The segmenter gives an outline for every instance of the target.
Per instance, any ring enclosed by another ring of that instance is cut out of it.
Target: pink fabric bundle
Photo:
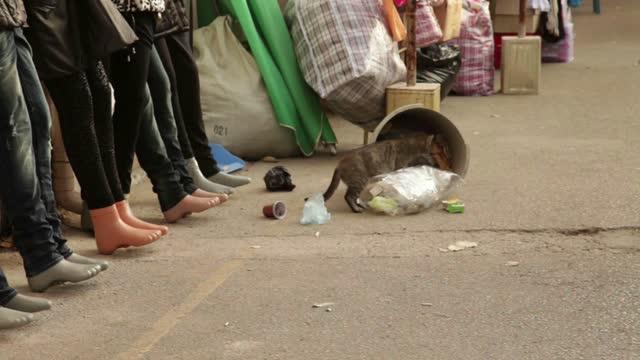
[[[417,0],[418,2],[418,6],[421,2],[430,6],[439,6],[443,4],[445,0]],[[407,3],[407,0],[394,0],[394,2],[397,7],[401,7]]]
[[[542,47],[542,56],[543,62],[561,62],[565,63],[573,61],[574,57],[574,38],[575,36],[572,22],[565,24],[565,38],[556,43],[551,43],[543,42]]]
[[[432,44],[439,42],[443,35],[442,31],[433,10],[432,6],[423,1],[418,3],[416,15],[416,46],[419,48],[426,47]]]

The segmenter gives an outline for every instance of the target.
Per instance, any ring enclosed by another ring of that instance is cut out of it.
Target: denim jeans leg
[[[4,306],[17,295],[17,291],[9,285],[5,275],[0,268],[0,306]]]
[[[21,30],[16,31],[17,63],[21,84],[31,123],[33,146],[36,164],[36,172],[38,176],[41,198],[47,212],[47,220],[53,231],[53,237],[58,245],[58,251],[65,259],[73,253],[67,245],[61,230],[61,223],[57,209],[52,183],[51,162],[51,116],[46,98],[33,61],[31,47]]]
[[[22,257],[27,276],[31,277],[36,275],[61,261],[62,257],[57,251],[57,245],[53,239],[53,231],[46,218],[47,214],[45,207],[41,200],[32,143],[32,134],[28,111],[21,86],[17,66],[16,31],[0,31],[0,175],[0,194],[5,202],[7,213],[14,226],[14,239]]]
[[[147,85],[145,96],[138,142],[136,146],[136,154],[140,164],[151,180],[153,187],[153,191],[157,194],[162,211],[167,211],[179,203],[187,194],[184,190],[180,182],[180,178],[167,156],[167,152],[154,119],[154,114],[153,105]]]
[[[178,136],[178,131],[175,117],[173,112],[171,87],[169,79],[159,55],[155,47],[153,47],[151,54],[148,83],[153,104],[155,119],[157,126],[166,149],[167,154],[174,168],[180,177],[180,181],[185,191],[190,194],[198,190],[188,172],[185,159],[183,155],[181,145]]]
[[[189,32],[183,32],[166,36],[166,40],[176,75],[177,86],[182,113],[184,121],[188,134],[193,152],[203,174],[207,177],[213,176],[220,172],[215,159],[212,154],[204,125],[200,97],[200,86],[197,66],[194,60],[189,38]]]

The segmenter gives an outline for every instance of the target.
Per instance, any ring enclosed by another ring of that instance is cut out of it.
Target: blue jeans
[[[162,212],[166,211],[172,208],[188,195],[181,183],[180,176],[173,166],[167,155],[167,151],[159,130],[158,125],[154,119],[154,108],[149,89],[147,85],[144,93],[143,106],[139,131],[140,137],[136,146],[136,152],[140,165],[147,174],[151,181],[153,186],[153,190],[157,195]]]
[[[14,240],[23,259],[24,267],[28,277],[34,276],[46,270],[63,259],[62,255],[58,252],[58,245],[53,238],[54,232],[47,219],[48,213],[42,201],[33,148],[31,122],[18,71],[18,57],[19,49],[29,45],[22,35],[21,29],[0,31],[0,175],[0,193],[5,203],[7,212],[14,226]]]
[[[180,182],[187,193],[191,194],[198,189],[195,185],[188,171],[179,136],[176,116],[174,116],[174,110],[172,100],[172,92],[170,80],[165,70],[159,54],[155,46],[151,53],[151,58],[149,70],[148,86],[153,104],[155,119],[161,137],[166,149],[167,155],[180,178]]]
[[[0,306],[4,306],[17,295],[17,291],[13,288],[9,286],[7,279],[2,270],[0,268]]]
[[[31,47],[20,31],[16,35],[18,56],[17,63],[23,94],[26,102],[32,129],[32,140],[36,164],[36,170],[39,182],[41,199],[47,212],[46,218],[53,231],[53,237],[58,245],[57,250],[65,259],[73,253],[67,245],[61,231],[61,222],[58,214],[52,182],[51,161],[51,128],[52,124],[49,107],[45,97],[44,92],[33,61]]]

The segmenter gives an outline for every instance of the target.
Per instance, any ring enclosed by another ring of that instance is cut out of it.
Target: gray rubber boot
[[[51,309],[52,305],[52,302],[46,299],[39,298],[26,296],[24,295],[18,294],[10,301],[5,305],[6,308],[22,312],[31,313],[38,312]]]
[[[219,173],[208,178],[208,180],[213,182],[234,188],[246,185],[251,183],[251,178],[243,176],[231,175],[223,172],[219,172]]]
[[[235,192],[233,188],[213,182],[204,177],[201,171],[195,158],[186,159],[187,169],[190,175],[193,179],[195,184],[198,188],[211,193],[227,194],[228,195],[232,194]]]
[[[67,258],[65,259],[68,261],[76,264],[93,265],[99,265],[101,271],[104,271],[108,269],[110,264],[106,261],[85,257],[81,255],[74,253]]]
[[[63,284],[68,282],[75,283],[84,281],[94,277],[100,272],[100,265],[92,265],[76,264],[66,260],[62,260],[62,261],[41,273],[35,276],[27,278],[29,285],[32,291],[37,292],[43,292],[53,285]]]
[[[26,313],[6,308],[0,307],[0,329],[11,329],[20,327],[29,324],[33,319],[33,315],[29,313]]]

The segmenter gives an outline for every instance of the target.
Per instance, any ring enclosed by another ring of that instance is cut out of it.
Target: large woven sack
[[[256,62],[237,39],[230,26],[231,17],[219,17],[213,23],[194,32],[194,55],[199,71],[201,87],[201,101],[206,132],[210,142],[220,144],[236,155],[249,160],[257,160],[266,156],[283,157],[296,156],[300,154],[293,131],[281,126],[277,120],[270,100]]]
[[[494,62],[494,43],[493,30],[488,3],[483,0],[464,0],[461,29],[459,38],[452,40],[448,43],[458,45],[462,54],[462,63],[453,90],[456,94],[468,96],[485,96],[493,94],[494,88],[495,67]]]
[[[416,47],[422,48],[439,42],[443,35],[442,30],[433,9],[432,5],[426,2],[420,2],[417,4],[416,17]]]
[[[324,105],[351,122],[364,128],[372,130],[385,115],[385,94],[387,86],[406,79],[406,68],[398,53],[397,45],[392,39],[387,28],[382,8],[382,2],[378,0],[290,0],[285,11],[290,28],[300,66],[306,81],[320,96]]]

